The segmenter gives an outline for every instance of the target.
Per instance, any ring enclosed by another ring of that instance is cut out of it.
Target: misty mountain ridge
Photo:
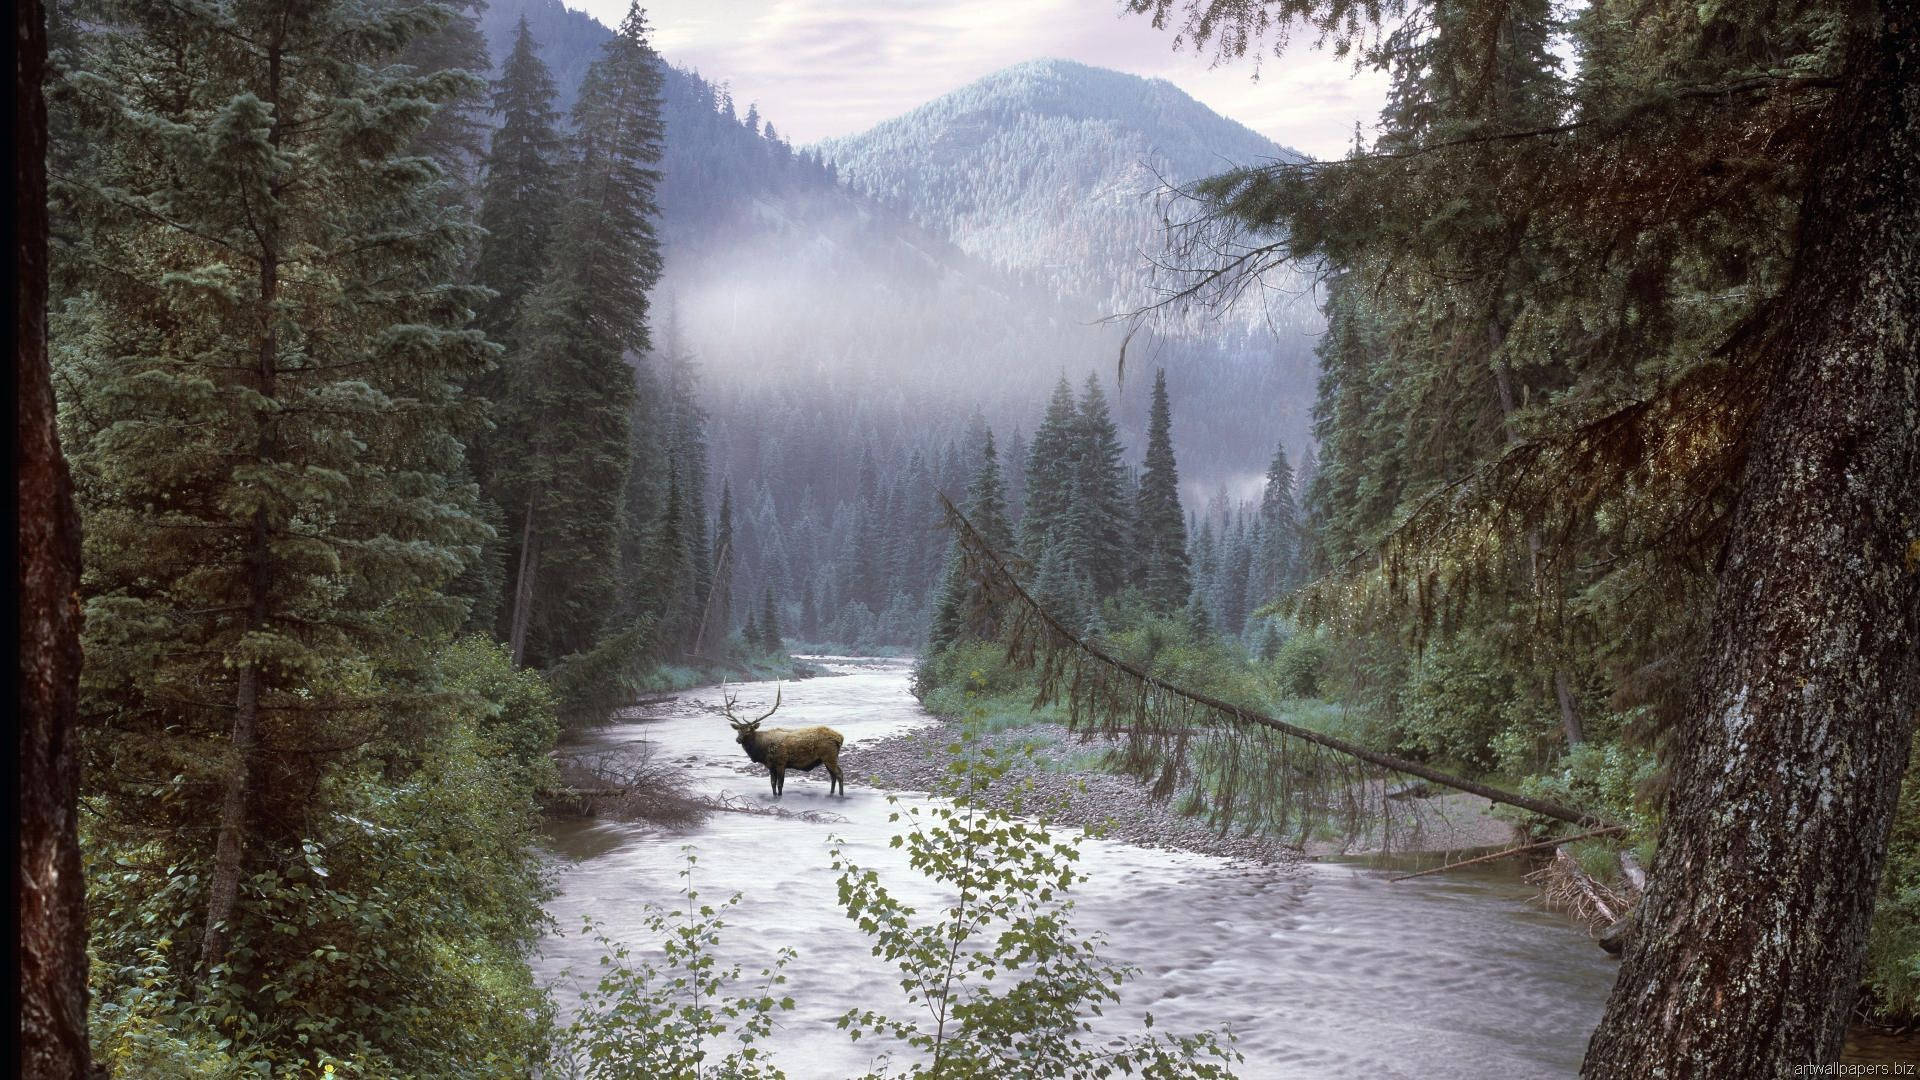
[[[1124,386],[1114,378],[1124,327],[1097,322],[1126,287],[1154,226],[1151,167],[1190,177],[1218,170],[1228,159],[1259,160],[1292,152],[1214,113],[1169,84],[1056,59],[1017,65],[875,128],[851,179],[831,155],[853,152],[851,139],[796,149],[771,133],[779,103],[760,102],[766,126],[751,127],[721,86],[666,59],[660,226],[667,267],[655,304],[674,313],[680,344],[699,356],[712,420],[715,476],[765,477],[781,516],[829,515],[852,491],[853,466],[867,446],[885,462],[903,462],[916,446],[959,436],[976,410],[1002,435],[1033,428],[1056,379],[1105,381],[1130,458],[1142,453],[1151,368],[1165,366],[1176,407],[1175,439],[1190,505],[1200,506],[1224,483],[1238,496],[1252,495],[1278,440],[1297,453],[1308,440],[1316,321],[1280,325],[1280,336],[1254,320],[1208,323],[1202,333],[1139,336],[1130,346]],[[494,0],[481,20],[497,63],[523,14],[556,81],[563,113],[611,30],[556,0]],[[840,458],[824,446],[805,453],[765,432],[795,424],[834,434]],[[882,173],[895,179],[884,192],[874,190]],[[900,160],[884,162],[883,137]]]
[[[824,140],[817,147],[848,181],[948,236],[963,250],[999,265],[1041,271],[1057,290],[1085,301],[1103,314],[1135,310],[1155,297],[1150,260],[1164,246],[1165,213],[1178,217],[1183,207],[1162,201],[1163,190],[1238,166],[1304,160],[1303,155],[1211,110],[1165,79],[1146,78],[1063,59],[1038,59],[997,71],[860,134]]]

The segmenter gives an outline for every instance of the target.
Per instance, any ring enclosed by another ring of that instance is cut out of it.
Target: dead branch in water
[[[1624,831],[1627,826],[1615,825],[1580,833],[1572,836],[1551,839],[1522,845],[1413,873],[1390,878],[1389,882],[1399,882],[1491,861],[1529,851],[1573,842],[1601,835]]]
[[[562,756],[557,764],[562,786],[546,793],[551,805],[580,816],[604,817],[624,821],[643,821],[666,826],[683,827],[698,823],[708,812],[703,802],[684,793],[684,780],[679,771],[658,759],[655,747],[650,742],[576,752]]]
[[[828,811],[816,810],[797,811],[774,805],[752,802],[728,792],[701,800],[701,805],[711,810],[739,813],[826,824],[847,822],[847,818],[840,814]]]
[[[1587,874],[1564,848],[1559,848],[1553,861],[1528,876],[1527,880],[1542,888],[1540,901],[1548,907],[1565,911],[1581,921],[1599,927],[1609,927],[1619,922],[1620,916],[1631,908],[1631,899]]]

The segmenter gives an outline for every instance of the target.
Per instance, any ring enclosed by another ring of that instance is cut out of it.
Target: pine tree
[[[1063,376],[1057,384],[1043,418],[1032,439],[1025,464],[1025,504],[1021,519],[1020,550],[1026,560],[1037,566],[1069,509],[1073,481],[1077,466],[1077,432],[1079,418],[1071,387]]]
[[[935,607],[928,648],[930,652],[944,648],[966,635],[989,641],[998,633],[1000,615],[966,570],[957,539],[949,552],[947,569]],[[995,552],[1005,555],[1013,551],[1013,529],[1006,516],[1006,497],[993,438],[989,430],[981,451],[981,464],[968,489],[963,510],[970,524]]]
[[[1259,512],[1258,533],[1258,556],[1252,586],[1259,603],[1267,603],[1277,598],[1299,581],[1298,547],[1301,524],[1295,498],[1295,478],[1283,445],[1278,447],[1268,470]]]
[[[496,340],[505,340],[516,323],[518,308],[539,283],[547,265],[547,246],[563,201],[561,175],[562,141],[556,130],[556,88],[523,15],[517,26],[513,48],[501,67],[501,77],[492,84],[491,113],[501,121],[492,136],[480,196],[479,222],[487,231],[474,274],[475,282],[497,293],[483,303],[476,323]]]
[[[1127,544],[1133,513],[1126,500],[1125,470],[1122,462],[1123,450],[1097,375],[1089,374],[1078,407],[1078,429],[1076,441],[1079,445],[1077,471],[1085,513],[1082,539],[1088,550],[1086,572],[1097,597],[1113,595],[1128,582],[1131,561]]]
[[[408,40],[444,25],[445,11],[321,2],[290,5],[127,5],[96,37],[73,120],[91,155],[86,175],[65,181],[62,196],[81,257],[70,260],[62,361],[75,408],[88,560],[86,711],[102,725],[89,743],[99,835],[179,866],[205,887],[139,899],[187,933],[203,984],[246,979],[255,966],[297,962],[276,949],[313,946],[311,938],[271,934],[273,916],[250,902],[253,875],[301,863],[302,822],[319,813],[333,766],[373,739],[406,731],[431,694],[426,646],[458,624],[465,605],[442,592],[482,541],[455,434],[469,422],[459,388],[488,362],[490,346],[465,324],[479,295],[455,284],[472,232],[433,162],[412,154],[436,106],[471,92],[477,81],[457,72],[424,72],[392,62]]]
[[[1188,567],[1185,522],[1180,503],[1178,475],[1171,440],[1171,410],[1163,368],[1156,373],[1149,414],[1148,440],[1135,515],[1136,578],[1153,609],[1165,613],[1177,610],[1188,598],[1191,588]]]
[[[662,63],[647,42],[645,19],[636,3],[587,73],[574,108],[571,167],[575,177],[552,242],[543,282],[524,305],[515,335],[518,350],[509,367],[508,448],[501,453],[510,525],[517,536],[508,640],[516,661],[531,657],[548,663],[591,647],[608,619],[618,559],[620,497],[630,466],[635,377],[625,355],[648,350],[647,293],[660,273],[660,253],[652,222],[663,133],[661,118]]]
[[[785,647],[777,615],[777,607],[771,586],[764,589],[760,623],[760,632],[763,651],[777,655],[784,653]]]

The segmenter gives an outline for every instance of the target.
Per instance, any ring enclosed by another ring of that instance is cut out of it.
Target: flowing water
[[[1532,891],[1509,869],[1455,872],[1392,885],[1378,868],[1323,862],[1290,867],[1233,864],[1221,859],[1092,840],[1083,843],[1083,866],[1092,879],[1078,890],[1077,926],[1107,935],[1109,957],[1141,969],[1111,1021],[1130,1024],[1149,1009],[1159,1030],[1231,1029],[1246,1060],[1239,1075],[1251,1078],[1544,1078],[1573,1076],[1617,969],[1575,925],[1529,904]],[[902,1014],[896,973],[869,954],[871,943],[839,910],[827,843],[837,835],[854,861],[876,869],[893,892],[924,912],[943,900],[891,847],[886,794],[855,783],[846,798],[828,797],[824,770],[788,776],[782,808],[839,815],[829,822],[722,812],[686,832],[594,821],[555,827],[553,845],[565,856],[550,911],[565,934],[546,940],[535,968],[565,1006],[594,974],[601,946],[578,931],[586,915],[613,939],[644,945],[644,905],[678,903],[684,844],[698,849],[696,884],[705,903],[741,893],[724,938],[727,956],[756,972],[782,944],[798,949],[788,988],[798,1008],[780,1015],[774,1058],[793,1078],[835,1080],[867,1071],[875,1046],[850,1043],[832,1021],[852,1006],[884,1006]],[[719,690],[703,689],[595,734],[603,745],[645,741],[683,772],[691,789],[772,805],[765,770],[737,771],[747,761],[718,713]],[[842,760],[857,762],[861,744],[931,721],[910,695],[905,662],[827,660],[835,675],[787,685],[774,725],[828,724],[847,737]],[[737,685],[742,710],[773,701],[772,684]]]

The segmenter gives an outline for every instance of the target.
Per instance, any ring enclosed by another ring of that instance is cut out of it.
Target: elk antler
[[[727,689],[724,681],[722,685],[723,702],[722,711],[731,724],[743,728],[756,725],[768,718],[779,708],[781,701],[781,689],[783,684],[776,683],[776,699],[771,708],[752,721],[743,721],[736,714],[737,694]]]

